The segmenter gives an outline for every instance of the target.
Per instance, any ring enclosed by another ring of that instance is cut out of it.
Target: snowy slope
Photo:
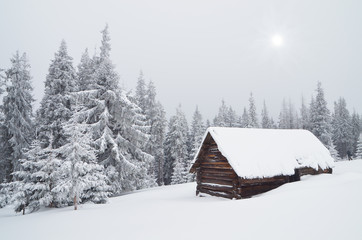
[[[362,239],[362,160],[355,161],[336,163],[333,175],[305,176],[302,181],[284,185],[274,190],[250,199],[238,200],[230,200],[214,197],[195,197],[195,183],[156,188],[114,198],[107,205],[82,205],[78,211],[73,211],[72,207],[60,209],[48,209],[35,213],[23,216],[15,214],[11,208],[0,209],[0,239],[47,239],[89,239],[123,239],[127,240],[148,239],[162,240],[171,239],[303,239]]]

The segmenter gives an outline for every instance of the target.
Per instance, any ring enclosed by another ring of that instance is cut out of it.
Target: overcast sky
[[[159,99],[165,107],[169,117],[180,102],[189,119],[197,104],[205,117],[211,120],[217,112],[222,98],[239,113],[247,105],[250,92],[254,94],[259,115],[264,98],[272,114],[276,118],[280,109],[283,98],[291,99],[296,108],[300,108],[300,100],[302,95],[309,101],[319,80],[323,83],[330,110],[335,100],[342,96],[346,99],[349,109],[362,113],[362,1],[332,0],[275,1],[265,0],[254,1],[170,0],[120,0],[116,1],[64,0],[60,1],[0,0],[0,69],[10,66],[10,57],[18,50],[28,54],[32,68],[34,95],[38,102],[42,98],[45,78],[51,60],[59,47],[61,40],[65,39],[76,66],[84,49],[88,47],[91,53],[100,46],[101,31],[108,22],[111,36],[112,50],[111,56],[121,77],[121,84],[128,89],[134,89],[141,68],[147,80],[151,79],[155,82]],[[271,38],[278,33],[283,39],[283,44],[279,47],[272,45]]]

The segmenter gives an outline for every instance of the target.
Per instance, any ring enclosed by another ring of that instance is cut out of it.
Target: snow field
[[[286,184],[276,189],[249,199],[237,200],[231,200],[214,197],[195,197],[195,183],[191,183],[155,188],[117,197],[111,198],[109,204],[101,205],[88,204],[80,205],[78,211],[73,211],[71,207],[59,209],[43,209],[38,212],[22,216],[13,212],[12,208],[0,209],[0,225],[1,239],[128,239],[132,240],[143,239],[153,239],[157,240],[176,239],[349,239],[362,239],[362,160],[346,162],[337,162],[332,175],[327,174],[302,177],[302,181]]]

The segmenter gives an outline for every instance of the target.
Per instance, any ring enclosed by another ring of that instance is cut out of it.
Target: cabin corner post
[[[196,196],[198,196],[200,192],[201,180],[201,170],[202,169],[198,168],[196,170],[196,184],[197,182],[196,191]]]

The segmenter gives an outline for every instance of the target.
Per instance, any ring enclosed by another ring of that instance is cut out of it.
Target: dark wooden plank
[[[224,180],[212,179],[202,178],[200,182],[202,183],[200,184],[209,183],[210,183],[222,185],[234,186],[234,184],[232,180]]]

